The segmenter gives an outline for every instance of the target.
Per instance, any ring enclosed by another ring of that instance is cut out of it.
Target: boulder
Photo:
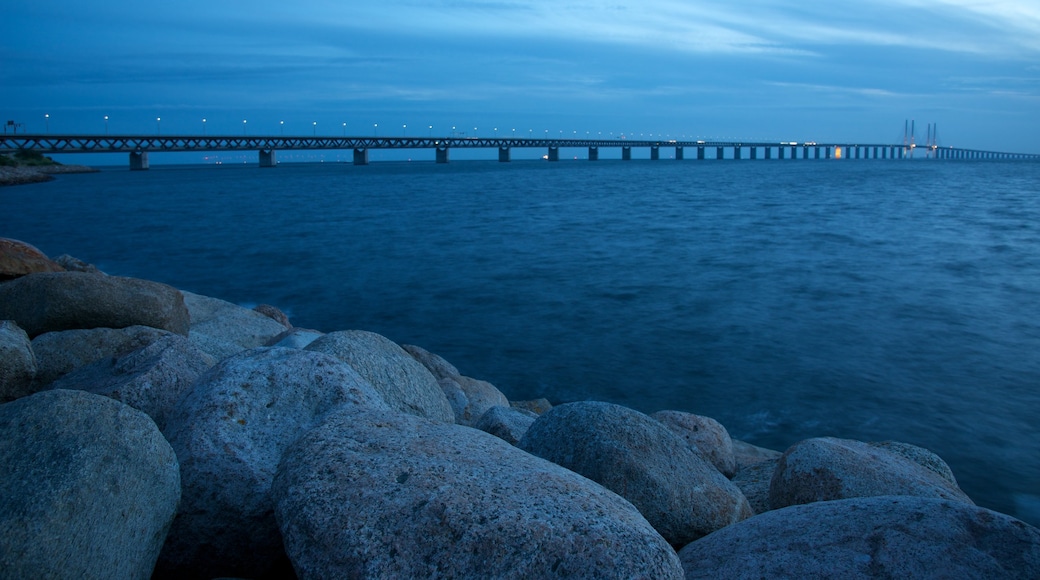
[[[293,328],[287,315],[281,310],[274,306],[266,304],[261,304],[254,307],[253,310],[254,311],[268,317],[289,329]]]
[[[60,272],[65,270],[62,266],[48,258],[45,254],[35,247],[27,243],[7,238],[0,238],[0,281],[14,279],[31,273],[44,272]]]
[[[272,346],[303,349],[312,342],[326,333],[315,330],[294,327],[286,330],[272,338],[264,346]]]
[[[454,378],[462,375],[456,367],[443,358],[418,346],[412,345],[401,345],[405,351],[419,362],[433,374],[436,379]]]
[[[173,450],[147,415],[111,399],[81,391],[44,391],[0,406],[0,517],[0,576],[7,578],[149,578],[177,507],[180,491],[178,465]]]
[[[183,491],[182,503],[156,568],[157,577],[168,578],[233,576],[260,577],[270,574],[285,556],[274,515],[270,486],[283,451],[301,435],[316,425],[324,414],[340,406],[388,408],[377,392],[349,366],[323,353],[281,348],[256,348],[224,360],[201,377],[169,417],[166,433],[180,461]]]
[[[34,393],[33,381],[37,373],[37,364],[28,335],[14,321],[4,320],[0,322],[0,404]]]
[[[809,439],[795,444],[783,454],[775,470],[770,486],[770,504],[773,509],[797,504],[860,497],[899,495],[940,498],[973,503],[958,486],[930,469],[901,455],[863,442],[828,437]]]
[[[732,441],[728,432],[722,424],[712,418],[683,412],[666,410],[654,413],[650,416],[659,421],[675,433],[684,439],[693,451],[710,462],[726,477],[733,477],[737,470]]]
[[[883,441],[881,442],[871,442],[867,445],[880,448],[904,457],[935,473],[945,480],[954,485],[958,485],[952,470],[946,462],[933,452],[924,448],[910,444],[896,441]]]
[[[770,484],[776,467],[779,462],[779,457],[758,462],[740,469],[731,480],[741,491],[748,500],[752,508],[756,514],[763,513],[772,509],[769,498]]]
[[[478,429],[498,437],[512,445],[516,445],[537,418],[536,414],[530,411],[504,406],[493,406],[485,412],[473,426]]]
[[[32,347],[37,359],[38,366],[36,384],[38,390],[48,385],[62,376],[76,369],[110,357],[117,357],[150,344],[173,333],[146,326],[132,326],[118,329],[106,328],[71,330],[41,334],[32,340]]]
[[[737,439],[732,439],[733,445],[734,457],[738,471],[755,464],[765,461],[776,461],[782,456],[782,452],[754,445]]]
[[[511,401],[510,406],[515,408],[527,410],[533,412],[537,415],[541,415],[547,412],[553,408],[552,404],[545,398],[539,398],[539,399],[519,401]]]
[[[0,319],[15,320],[31,338],[47,332],[75,329],[118,328],[140,325],[167,330],[187,336],[189,326],[188,312],[182,294],[172,287],[152,281],[79,272],[45,272],[27,275],[0,285]]]
[[[51,388],[82,390],[116,399],[149,415],[161,431],[165,431],[168,416],[176,405],[203,373],[217,363],[213,358],[197,348],[184,336],[169,334],[146,346],[117,357],[108,357],[72,371],[51,384]]]
[[[708,462],[691,451],[685,441],[662,424],[646,415],[618,405],[598,402],[578,402],[558,406],[536,419],[518,444],[520,448],[592,479],[631,501],[671,545],[679,546],[753,515],[750,505],[739,489]]]
[[[1007,579],[1040,578],[1040,530],[1012,517],[957,501],[905,496],[880,496],[821,502],[784,508],[751,518],[689,544],[679,552],[687,580],[699,578],[842,578],[948,578]]]
[[[615,494],[574,473],[523,452],[484,432],[395,412],[332,412],[321,426],[307,433],[285,453],[273,485],[277,514],[288,553],[301,580],[323,578],[682,578],[676,554],[630,503]]]
[[[438,381],[438,385],[444,393],[453,411],[456,423],[472,427],[488,409],[497,406],[508,406],[510,401],[496,388],[491,383],[463,376],[457,376],[453,378],[443,378]]]
[[[62,254],[54,259],[55,262],[67,271],[83,272],[97,274],[104,274],[104,272],[100,271],[96,266],[78,259],[68,254]]]
[[[346,330],[327,334],[310,343],[305,350],[329,354],[349,364],[381,394],[383,398],[391,407],[400,411],[443,422],[453,423],[456,419],[451,405],[432,374],[397,344],[379,334],[358,330]]]
[[[189,292],[183,292],[185,303],[190,314],[190,338],[200,348],[220,360],[242,351],[265,345],[270,339],[286,330],[286,326],[261,313],[226,301]]]

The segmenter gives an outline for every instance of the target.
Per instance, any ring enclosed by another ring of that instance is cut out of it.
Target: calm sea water
[[[866,440],[896,439],[933,449],[951,464],[963,488],[981,504],[1040,524],[1040,163],[892,161],[664,161],[528,162],[381,163],[359,168],[345,164],[284,164],[279,167],[154,167],[145,173],[113,169],[98,174],[65,176],[48,184],[0,188],[0,235],[30,241],[52,256],[67,252],[115,274],[146,278],[246,305],[269,302],[288,312],[296,325],[324,330],[367,329],[438,352],[469,375],[496,383],[512,400],[545,396],[555,402],[597,398],[646,411],[677,409],[715,417],[737,438],[781,450],[803,438],[826,435]]]

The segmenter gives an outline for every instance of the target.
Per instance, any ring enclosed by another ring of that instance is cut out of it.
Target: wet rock
[[[557,406],[537,419],[518,444],[520,448],[572,470],[607,487],[633,503],[662,536],[673,545],[681,546],[697,538],[751,516],[752,511],[744,495],[711,464],[691,451],[685,441],[658,421],[636,411],[614,404],[595,402],[579,402]]]
[[[324,414],[341,406],[387,409],[379,394],[348,365],[321,353],[281,348],[256,348],[224,360],[200,378],[169,418],[166,433],[180,460],[183,485],[182,503],[157,567],[157,578],[234,576],[261,577],[272,572],[285,556],[274,515],[270,486],[283,451],[304,433],[320,422]]]
[[[150,344],[173,333],[146,326],[132,326],[124,328],[102,328],[60,331],[41,334],[32,340],[32,347],[37,359],[38,367],[36,381],[37,390],[42,389],[64,375],[76,369],[110,357],[117,357]]]
[[[463,376],[457,376],[453,378],[443,378],[438,381],[438,385],[444,393],[453,411],[456,423],[472,427],[488,409],[497,406],[509,406],[509,401],[501,392],[490,383]]]
[[[0,238],[0,281],[14,279],[31,273],[42,272],[60,272],[65,270],[61,265],[51,260],[42,252],[31,244],[7,238]]]
[[[123,328],[135,325],[148,326],[187,335],[189,324],[188,311],[180,292],[167,285],[139,279],[98,275],[79,272],[46,272],[30,274],[0,285],[0,319],[15,320],[31,338],[47,332],[75,329],[108,328]]]
[[[177,506],[180,493],[178,465],[173,450],[148,416],[112,399],[83,392],[58,390],[42,392],[0,406],[0,517],[0,576],[7,578],[149,578]]]
[[[451,405],[432,374],[397,344],[378,334],[359,330],[347,330],[326,334],[308,345],[305,350],[329,354],[349,364],[378,391],[391,407],[400,411],[443,422],[454,423],[455,417]]]
[[[746,466],[738,471],[731,480],[741,491],[748,500],[752,508],[756,514],[763,513],[772,509],[769,496],[771,481],[776,467],[779,462],[779,457],[773,459],[769,459]]]
[[[973,503],[957,486],[930,469],[901,455],[858,441],[834,438],[815,438],[796,443],[783,454],[774,473],[770,488],[770,504],[774,509],[797,504],[857,497],[901,495],[950,499],[969,503]]]
[[[149,415],[161,431],[165,431],[168,416],[201,375],[218,362],[210,356],[192,345],[187,338],[174,334],[169,334],[146,346],[117,357],[107,357],[68,373],[53,383],[50,388],[81,390],[109,397],[122,402]]]
[[[598,485],[567,470],[523,452],[484,432],[395,412],[360,411],[331,413],[322,425],[308,433],[285,454],[274,482],[273,492],[286,548],[300,579],[325,578],[681,578],[682,572],[674,552],[630,503]]]
[[[882,496],[811,503],[780,509],[751,518],[689,544],[679,552],[687,579],[713,578],[951,578],[1012,579],[1040,577],[1040,530],[1008,516],[958,501],[905,496]]]
[[[105,274],[94,265],[86,262],[67,254],[62,254],[54,259],[55,262],[67,271],[72,271],[96,274]]]
[[[34,393],[33,381],[37,371],[37,364],[28,335],[14,321],[4,320],[0,322],[0,404]]]
[[[473,426],[478,429],[498,437],[515,446],[538,417],[535,413],[526,410],[503,406],[494,406],[487,410]]]
[[[737,470],[732,441],[728,432],[719,422],[711,418],[694,414],[668,410],[654,413],[650,416],[659,421],[675,433],[684,439],[693,451],[710,462],[726,477],[733,477]]]

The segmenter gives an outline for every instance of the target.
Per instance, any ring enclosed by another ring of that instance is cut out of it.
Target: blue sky
[[[109,133],[199,133],[205,117],[207,134],[344,134],[402,134],[494,134],[611,135],[829,141],[898,142],[906,119],[916,119],[919,143],[924,141],[926,123],[937,123],[941,145],[1040,153],[1040,2],[937,0],[835,2],[746,0],[730,3],[661,0],[519,1],[382,0],[373,2],[319,0],[37,1],[8,2],[0,36],[0,121],[17,120],[31,132],[104,132],[107,114]]]

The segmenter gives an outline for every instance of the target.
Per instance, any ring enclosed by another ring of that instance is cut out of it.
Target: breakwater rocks
[[[86,166],[76,165],[55,165],[23,166],[6,166],[0,165],[0,186],[11,185],[18,185],[44,182],[53,180],[55,174],[78,173],[95,173],[98,169]]]
[[[437,354],[358,329],[329,333],[297,328],[274,306],[251,309],[151,282],[106,275],[73,258],[53,261],[21,241],[0,240],[0,498],[0,577],[259,578],[700,578],[909,577],[1040,578],[1040,530],[1008,516],[978,507],[960,490],[947,464],[926,449],[898,442],[869,443],[824,437],[796,443],[783,453],[732,440],[723,426],[709,418],[676,411],[646,414],[605,402],[511,401],[490,382],[468,377]]]

